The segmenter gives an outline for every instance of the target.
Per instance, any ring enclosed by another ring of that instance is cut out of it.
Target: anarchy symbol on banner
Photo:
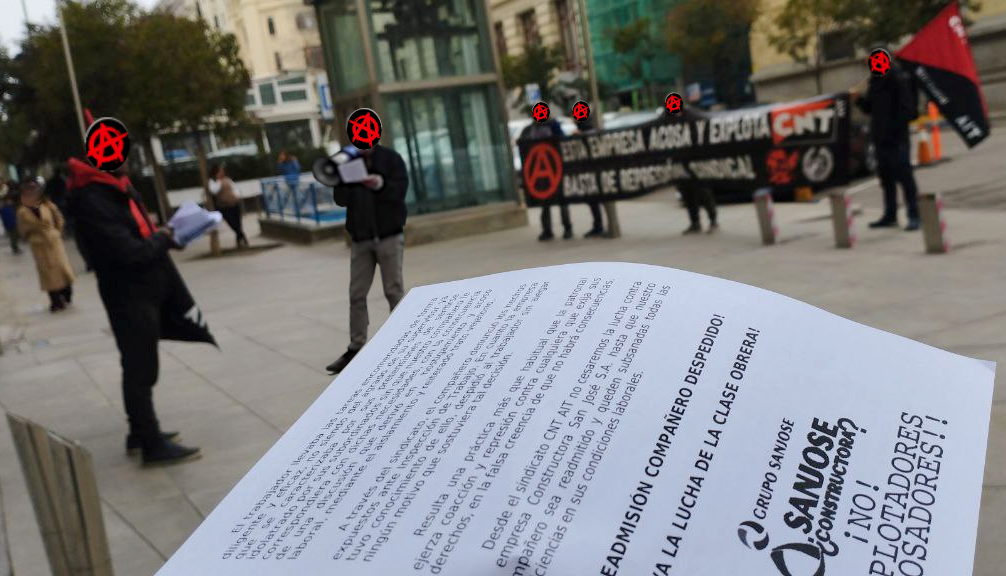
[[[682,100],[679,94],[672,92],[668,94],[665,100],[665,108],[669,113],[674,114],[679,113],[682,109]]]
[[[537,102],[532,109],[532,116],[538,123],[544,122],[548,119],[550,115],[550,111],[548,105],[544,102]]]
[[[589,116],[590,112],[589,107],[586,102],[582,101],[577,101],[574,105],[572,109],[572,118],[578,122],[582,122],[586,120]]]
[[[362,150],[371,149],[377,144],[382,134],[382,124],[380,119],[376,112],[368,108],[360,108],[353,112],[349,117],[347,123],[347,135],[351,143],[356,147]]]
[[[871,52],[869,59],[870,70],[873,75],[878,76],[883,76],[887,74],[890,69],[890,64],[891,62],[890,55],[884,48],[877,48]]]
[[[86,158],[91,165],[100,170],[108,172],[114,171],[125,163],[130,147],[129,134],[122,122],[114,118],[104,117],[94,121],[88,129],[85,137],[86,141]]]
[[[562,159],[557,149],[553,144],[545,142],[534,145],[528,153],[525,159],[523,170],[524,181],[527,193],[532,197],[539,200],[546,200],[555,194],[562,179]]]

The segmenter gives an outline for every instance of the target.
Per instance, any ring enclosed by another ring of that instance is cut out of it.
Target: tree
[[[772,19],[768,37],[772,46],[801,62],[812,63],[818,92],[823,91],[820,72],[822,60],[820,46],[822,33],[840,31],[858,47],[867,48],[879,45],[894,45],[907,35],[914,34],[947,5],[945,0],[788,0],[785,5]],[[960,0],[961,8],[967,10],[976,10],[981,4],[976,0]]]
[[[11,108],[12,94],[18,89],[17,80],[14,72],[15,62],[8,54],[2,45],[0,48],[0,160],[16,167],[22,166],[25,146],[31,138],[31,131],[24,114]],[[0,177],[7,177],[4,173]]]
[[[150,138],[162,129],[181,128],[196,135],[201,175],[204,186],[207,181],[205,153],[197,132],[202,128],[245,122],[246,118],[244,108],[245,94],[250,82],[248,73],[239,57],[235,37],[213,31],[202,21],[192,21],[162,12],[153,12],[137,18],[127,30],[127,41],[132,50],[120,69],[127,92],[133,96],[123,107],[124,120],[142,143],[149,158],[154,157]],[[162,168],[155,161],[153,169],[160,202],[167,205]]]
[[[73,104],[70,81],[58,26],[33,26],[22,43],[20,52],[11,62],[8,72],[13,78],[7,104],[9,113],[22,116],[37,136],[26,143],[22,162],[35,166],[48,160],[62,161],[71,156],[83,157],[84,149],[77,116]],[[60,2],[72,52],[83,106],[89,107],[98,115],[116,115],[129,96],[122,88],[122,79],[117,66],[129,56],[123,37],[128,24],[138,13],[137,8],[125,0],[96,0],[90,3]]]
[[[737,63],[748,60],[749,44],[749,32],[759,13],[759,0],[686,0],[668,13],[665,39],[669,51],[679,56],[687,68],[706,67],[712,71],[716,92],[729,107],[739,103],[740,97],[736,89]]]
[[[641,80],[643,88],[643,107],[651,108],[655,105],[651,87],[651,80],[648,68],[649,63],[659,54],[657,41],[652,31],[653,27],[649,18],[642,17],[629,22],[622,27],[608,29],[606,33],[614,51],[620,55],[621,67],[628,78]]]
[[[517,56],[503,55],[501,63],[502,80],[505,86],[510,89],[519,88],[519,107],[525,114],[530,115],[531,105],[526,104],[525,89],[526,84],[537,84],[541,90],[541,100],[548,102],[553,101],[555,85],[553,81],[554,72],[560,68],[564,60],[561,48],[557,46],[543,46],[539,44],[535,44],[526,47],[523,53]]]
[[[164,211],[168,208],[161,169],[154,159],[150,137],[162,130],[181,129],[196,134],[199,130],[245,122],[244,99],[251,80],[239,56],[236,38],[210,29],[203,21],[193,21],[162,13],[144,13],[127,0],[94,0],[87,3],[61,2],[83,106],[90,108],[96,116],[115,116],[125,123],[131,134],[133,143],[144,147],[154,171],[159,204]],[[72,98],[66,63],[58,28],[51,26],[34,28],[22,44],[20,54],[14,58],[0,58],[0,81],[5,94],[0,122],[24,121],[35,138],[24,138],[22,163],[37,165],[47,160],[62,161],[71,156],[83,157],[84,151]],[[202,181],[207,182],[205,153],[197,137]]]

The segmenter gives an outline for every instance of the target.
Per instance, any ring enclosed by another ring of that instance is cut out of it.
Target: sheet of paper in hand
[[[177,210],[168,223],[173,228],[175,241],[184,246],[216,226],[222,221],[222,213],[215,211],[208,211],[192,201],[185,201]]]
[[[802,576],[890,574],[970,575],[972,570],[995,366],[947,352],[849,321],[787,297],[736,283],[666,268],[619,263],[570,265],[521,271],[413,289],[356,359],[241,481],[160,571],[161,576],[225,575],[611,575]]]
[[[357,183],[367,179],[370,175],[362,158],[358,158],[338,165],[338,170],[341,180],[346,183]]]

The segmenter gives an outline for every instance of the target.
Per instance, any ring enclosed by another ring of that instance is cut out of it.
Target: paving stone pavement
[[[146,470],[125,456],[118,359],[92,275],[81,273],[72,310],[49,315],[28,253],[17,257],[0,248],[0,329],[7,352],[0,357],[0,408],[21,414],[81,442],[93,453],[116,575],[151,575],[330,382],[323,369],[347,345],[349,249],[335,241],[307,247],[290,245],[253,254],[205,260],[208,245],[203,240],[175,257],[220,344],[220,351],[208,346],[166,342],[161,347],[161,376],[155,400],[164,427],[182,430],[184,441],[203,447],[203,459],[186,465]],[[777,205],[781,243],[761,247],[751,204],[722,206],[720,234],[680,237],[688,219],[669,191],[618,205],[624,237],[617,240],[572,240],[538,244],[536,226],[411,248],[405,256],[405,280],[413,286],[535,266],[582,261],[632,261],[675,267],[748,283],[792,296],[854,320],[960,353],[1004,363],[1006,356],[1006,202],[991,202],[987,189],[1006,197],[1006,165],[1000,158],[1006,138],[995,138],[967,154],[946,137],[952,161],[917,172],[921,189],[946,192],[949,234],[957,249],[947,255],[924,255],[920,236],[897,230],[865,231],[865,220],[879,215],[877,186],[866,183],[857,198],[866,211],[857,224],[861,241],[853,250],[834,250],[827,202]],[[975,569],[978,576],[1001,575],[1006,564],[1006,394],[1000,368],[992,414]],[[18,576],[45,575],[49,570],[7,426],[0,423],[0,480],[14,565]],[[387,305],[376,282],[370,297],[373,331],[388,317]],[[588,230],[586,207],[572,207],[577,232]],[[829,342],[793,342],[794,355],[807,346],[828,346]],[[254,241],[263,242],[251,217],[246,223]],[[224,244],[234,242],[231,233],[223,232]]]

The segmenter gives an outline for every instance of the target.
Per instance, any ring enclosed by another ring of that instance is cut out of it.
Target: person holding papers
[[[384,292],[392,311],[405,294],[402,269],[404,248],[404,229],[407,213],[405,200],[409,182],[406,166],[401,156],[392,149],[379,145],[367,150],[351,150],[362,162],[367,173],[358,183],[349,170],[341,171],[343,179],[333,187],[334,200],[339,205],[347,208],[346,229],[352,238],[350,292],[350,342],[347,352],[326,367],[330,374],[341,373],[367,341],[369,319],[367,307],[367,296],[372,285],[376,266],[380,266]]]
[[[249,247],[249,242],[243,231],[241,201],[237,193],[233,182],[226,174],[224,165],[213,165],[210,170],[210,178],[208,184],[209,191],[213,196],[217,210],[222,214],[223,218],[235,233],[238,248]]]
[[[178,432],[161,432],[153,404],[153,387],[159,376],[158,340],[163,339],[216,343],[168,253],[169,249],[179,247],[170,228],[156,228],[126,177],[100,171],[79,160],[71,158],[68,207],[76,219],[78,240],[84,244],[97,278],[99,292],[120,354],[124,405],[128,417],[129,431],[126,442],[127,452],[141,450],[144,464],[163,464],[180,462],[198,457],[199,449],[177,444],[174,440]]]

